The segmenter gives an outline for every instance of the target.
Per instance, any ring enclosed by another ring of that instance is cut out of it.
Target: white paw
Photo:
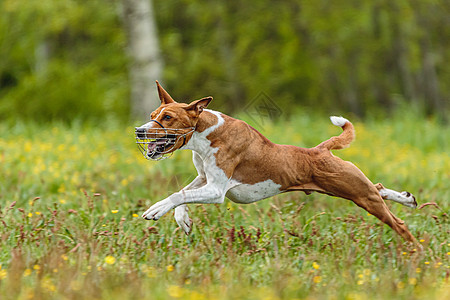
[[[404,192],[400,192],[402,193],[400,194],[406,198],[405,206],[412,207],[410,208],[415,208],[417,207],[417,203],[415,197],[410,193],[406,191],[402,191]]]
[[[157,220],[160,218],[169,211],[174,208],[174,205],[170,200],[167,199],[160,201],[151,206],[142,216],[144,219],[151,220]]]
[[[182,205],[177,207],[176,206],[174,216],[177,223],[183,230],[187,235],[189,234],[192,228],[192,221],[189,216],[188,213],[188,209],[186,205]]]

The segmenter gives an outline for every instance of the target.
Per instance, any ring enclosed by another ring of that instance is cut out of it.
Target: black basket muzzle
[[[159,122],[155,120],[149,120],[157,123],[162,128],[151,128],[139,127],[135,128],[135,137],[138,148],[147,160],[161,160],[170,157],[173,152],[179,148],[183,147],[186,144],[187,136],[195,131],[195,127],[190,127],[181,129],[171,128],[166,128]],[[175,149],[176,146],[182,139],[182,145]]]

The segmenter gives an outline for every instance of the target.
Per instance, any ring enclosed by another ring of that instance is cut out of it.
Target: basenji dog
[[[330,117],[332,123],[342,128],[342,133],[327,140],[312,148],[305,148],[289,145],[281,145],[273,143],[255,129],[244,122],[216,111],[206,109],[213,97],[207,97],[188,104],[175,102],[157,81],[156,82],[161,105],[151,113],[151,121],[135,129],[136,142],[146,159],[161,160],[179,149],[188,149],[193,151],[193,163],[199,174],[188,186],[153,205],[141,216],[146,219],[157,220],[171,210],[175,208],[174,218],[187,235],[191,230],[192,222],[188,214],[187,205],[195,203],[224,203],[225,196],[235,203],[247,204],[287,192],[302,191],[308,194],[316,192],[350,200],[388,225],[407,241],[417,242],[403,222],[391,212],[383,199],[392,200],[415,209],[417,204],[414,196],[408,192],[398,192],[385,188],[381,183],[373,184],[356,166],[333,155],[330,151],[348,147],[355,137],[354,128],[351,122],[342,117]]]

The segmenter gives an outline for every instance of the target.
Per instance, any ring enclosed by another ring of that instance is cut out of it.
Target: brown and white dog
[[[157,220],[169,211],[175,208],[175,219],[187,235],[191,231],[192,222],[188,215],[187,204],[198,203],[222,203],[226,197],[234,202],[246,204],[261,200],[281,193],[293,191],[302,191],[307,194],[318,192],[350,200],[388,225],[406,240],[412,242],[417,242],[404,223],[389,210],[383,199],[392,200],[413,208],[417,206],[414,196],[407,192],[400,193],[383,187],[380,183],[374,184],[353,164],[334,156],[330,150],[346,148],[355,138],[353,124],[341,117],[330,117],[331,121],[334,125],[342,127],[343,131],[339,136],[332,137],[313,148],[302,148],[294,146],[274,144],[256,130],[244,122],[213,110],[205,109],[213,98],[207,97],[188,104],[178,103],[156,82],[161,103],[160,107],[151,113],[151,121],[135,129],[137,142],[146,158],[158,160],[178,149],[190,149],[193,153],[193,161],[199,175],[188,185],[180,191],[153,205],[143,214],[142,218]]]

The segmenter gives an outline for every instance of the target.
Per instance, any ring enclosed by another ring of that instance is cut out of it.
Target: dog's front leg
[[[178,205],[175,209],[174,217],[177,223],[183,230],[187,235],[189,234],[192,228],[192,221],[188,214],[188,208],[186,204]],[[195,189],[205,185],[206,183],[206,178],[203,176],[199,175],[188,185],[184,188],[183,189],[184,191],[192,189]]]
[[[187,190],[182,190],[174,194],[163,200],[158,202],[149,208],[142,216],[143,218],[148,219],[158,220],[162,216],[170,210],[183,204],[196,203],[223,203],[226,191],[225,190],[225,184],[223,187],[208,183],[206,185],[197,189]]]

